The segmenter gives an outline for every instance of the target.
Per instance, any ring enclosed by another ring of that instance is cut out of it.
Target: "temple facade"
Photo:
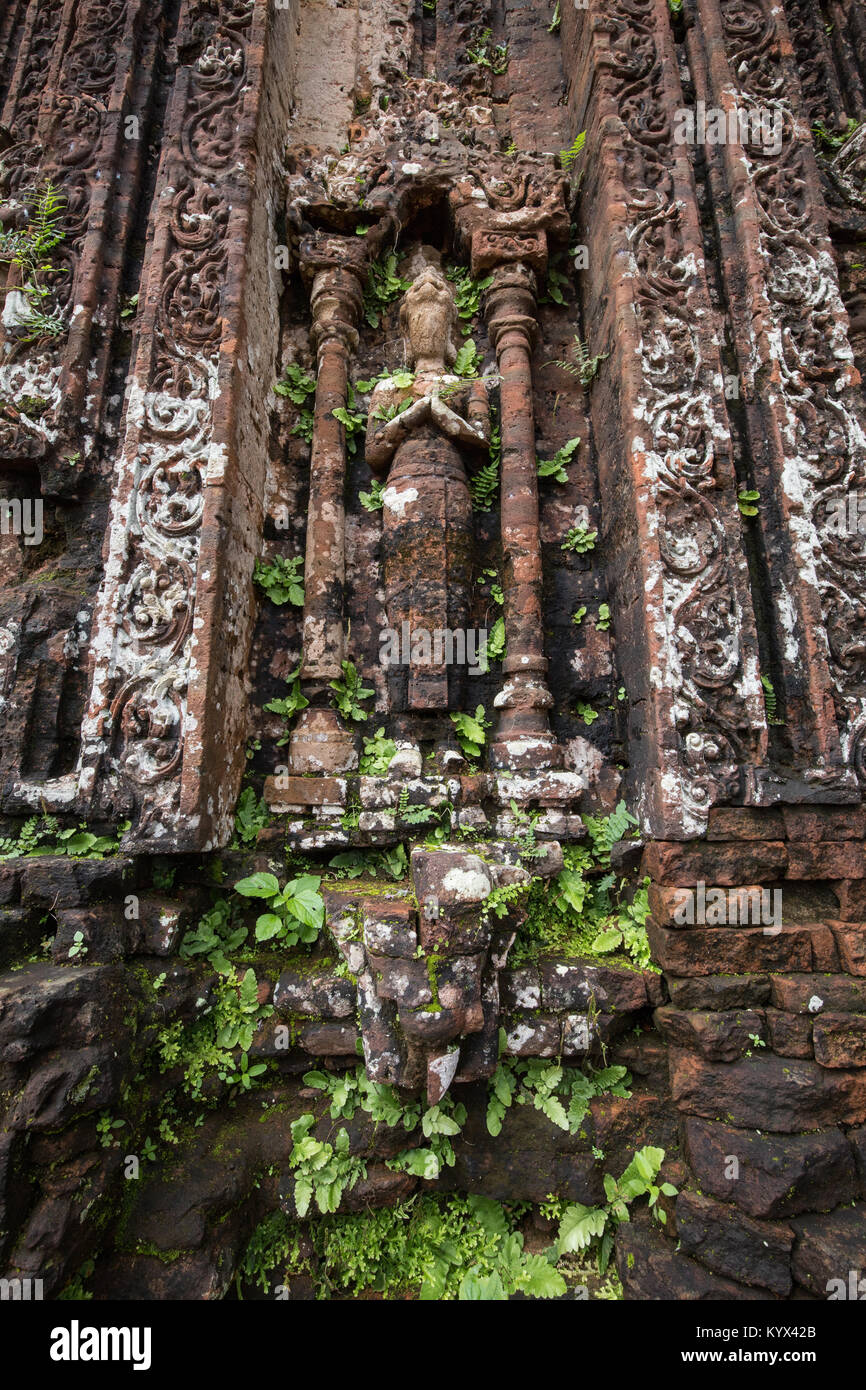
[[[0,30],[0,1272],[43,1281],[47,1295],[203,1300],[277,1286],[315,1297],[323,1223],[416,1200],[519,1202],[526,1251],[558,1244],[556,1297],[587,1276],[564,1232],[576,1206],[606,1213],[601,1296],[635,1299],[824,1299],[866,1261],[866,5],[856,0],[64,0],[6,0]],[[605,1203],[605,1174],[619,1179],[642,1153],[661,1192],[621,1223]],[[254,1267],[257,1230],[279,1216],[305,1259]],[[304,1168],[305,1139],[329,1147],[329,1193]]]

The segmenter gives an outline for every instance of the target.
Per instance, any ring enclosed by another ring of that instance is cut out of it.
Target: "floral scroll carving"
[[[124,550],[123,573],[110,626],[114,629],[107,717],[95,710],[94,734],[107,739],[109,767],[139,810],[138,832],[163,825],[179,810],[180,785],[176,774],[184,752],[188,688],[193,658],[193,623],[204,499],[208,481],[221,467],[220,449],[213,445],[213,415],[224,326],[224,297],[228,257],[229,193],[224,190],[225,174],[238,159],[238,119],[247,77],[247,50],[254,9],[252,1],[220,7],[224,13],[191,65],[177,147],[169,155],[171,187],[163,207],[165,247],[152,331],[138,353],[146,374],[130,404],[126,462],[132,471],[128,529],[119,542]]]
[[[759,245],[767,267],[766,295],[775,326],[781,370],[779,375],[788,425],[786,446],[796,463],[798,497],[811,537],[803,562],[815,566],[844,750],[862,785],[864,781],[863,739],[866,726],[866,551],[862,535],[840,535],[830,519],[844,513],[849,495],[866,489],[866,436],[856,403],[856,377],[844,310],[821,207],[812,190],[816,186],[811,145],[798,128],[782,54],[778,11],[761,0],[722,0],[720,7],[730,73],[739,100],[746,108],[769,105],[780,117],[782,137],[778,154],[751,143],[744,148],[759,211]],[[862,159],[862,145],[852,143],[837,171],[839,179],[851,178]]]
[[[84,383],[70,383],[76,407],[69,409],[70,386],[61,379],[68,359],[72,304],[81,302],[80,266],[91,210],[91,194],[96,184],[111,94],[118,72],[130,7],[129,0],[83,4],[77,16],[72,40],[63,56],[57,84],[44,87],[60,38],[65,9],[59,0],[39,0],[27,53],[9,109],[4,114],[16,142],[4,152],[0,186],[0,201],[23,205],[33,198],[37,189],[50,181],[59,191],[63,202],[61,222],[63,238],[52,254],[53,270],[42,277],[49,292],[39,309],[58,326],[58,331],[6,337],[0,369],[5,392],[41,396],[51,408],[37,421],[22,421],[15,430],[5,425],[0,446],[7,457],[27,456],[45,449],[45,441],[54,438],[65,397],[68,416],[77,415]]]
[[[760,762],[762,716],[756,706],[756,677],[745,658],[742,635],[743,616],[735,582],[730,543],[722,517],[716,456],[719,431],[711,390],[712,366],[705,359],[695,311],[696,281],[694,264],[687,255],[681,209],[674,186],[671,113],[665,99],[662,58],[656,36],[656,8],[651,0],[614,0],[602,21],[610,46],[599,55],[622,126],[623,174],[631,250],[635,267],[634,304],[641,337],[641,400],[636,412],[634,448],[645,456],[645,475],[657,508],[661,565],[660,588],[667,638],[668,669],[664,680],[672,692],[687,811],[700,820],[714,799],[738,792],[742,766]]]

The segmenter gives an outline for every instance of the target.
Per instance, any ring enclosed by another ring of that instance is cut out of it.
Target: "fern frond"
[[[585,129],[577,134],[571,146],[567,149],[560,151],[560,156],[561,166],[564,171],[569,172],[575,161],[582,151],[584,147],[586,135]]]

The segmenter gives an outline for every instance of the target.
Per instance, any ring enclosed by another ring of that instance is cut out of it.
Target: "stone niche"
[[[295,1220],[292,1122],[308,1114],[321,1141],[334,1134],[328,1105],[303,1078],[310,1071],[391,1086],[400,1106],[466,1108],[438,1189],[534,1204],[522,1231],[543,1244],[547,1197],[596,1205],[642,1145],[664,1149],[665,1225],[641,1211],[616,1234],[615,1265],[629,1299],[817,1299],[863,1264],[866,1205],[866,664],[863,530],[866,194],[864,15],[861,0],[692,0],[676,14],[665,0],[506,0],[355,0],[10,1],[0,16],[0,1249],[8,1278],[41,1278],[50,1297],[87,1279],[95,1297],[220,1298],[230,1294],[254,1230],[278,1211]],[[596,1093],[573,1134],[516,1104],[495,1137],[486,1123],[492,1075],[548,1061],[579,1086],[600,1067],[627,1067],[629,1094]],[[392,1161],[408,1140],[357,1113],[346,1150],[366,1168],[339,1214],[401,1203],[430,1180]],[[234,884],[312,877],[325,910],[315,942],[277,949]],[[575,928],[564,950],[543,936],[544,914],[608,892],[647,952],[609,954]],[[196,1086],[183,1066],[219,1011],[242,1000],[256,1026],[231,1032]],[[161,1136],[137,1187],[124,1180],[124,1154]],[[26,247],[41,226],[45,261],[37,268]]]

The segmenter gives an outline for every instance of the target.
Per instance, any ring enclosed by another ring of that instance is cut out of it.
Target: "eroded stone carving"
[[[375,474],[388,482],[383,494],[383,552],[388,622],[399,633],[406,622],[411,633],[465,632],[468,626],[473,557],[472,508],[464,459],[471,469],[489,445],[489,409],[484,382],[466,385],[448,371],[458,352],[454,339],[457,317],[450,285],[433,266],[420,272],[403,301],[400,317],[415,378],[410,386],[401,388],[391,379],[377,384],[370,401],[365,458]],[[444,643],[426,659],[413,658],[409,666],[391,667],[389,674],[393,709],[440,710],[461,708],[463,667],[447,663]]]
[[[719,11],[728,59],[728,89],[748,110],[767,105],[778,115],[782,136],[778,152],[750,143],[743,151],[759,218],[758,247],[766,269],[764,296],[773,324],[767,350],[776,365],[778,388],[784,407],[779,416],[785,456],[781,485],[802,584],[819,594],[844,757],[862,779],[862,742],[866,725],[866,595],[863,536],[835,534],[828,518],[866,485],[866,436],[856,400],[857,376],[823,212],[815,195],[818,185],[811,143],[801,132],[782,49],[784,20],[778,10],[761,0],[721,0]],[[861,149],[853,141],[838,176],[854,175],[861,157]],[[813,776],[833,779],[830,768]],[[791,649],[799,649],[792,631]]]
[[[766,743],[754,630],[743,569],[732,539],[733,474],[729,433],[717,399],[722,367],[706,328],[708,297],[703,271],[687,243],[697,230],[692,190],[681,196],[672,130],[673,100],[666,87],[657,9],[652,0],[616,0],[598,21],[609,42],[599,48],[597,66],[604,72],[611,105],[622,121],[622,185],[639,360],[635,380],[636,396],[626,428],[637,471],[636,515],[643,550],[656,552],[643,584],[650,613],[653,697],[670,706],[661,717],[670,722],[678,753],[661,777],[661,798],[673,817],[698,830],[714,800],[742,796],[744,769],[764,761]],[[660,747],[657,757],[666,764],[670,756]]]
[[[239,145],[238,114],[243,98],[253,1],[228,6],[192,66],[177,151],[172,154],[174,181],[164,188],[160,239],[164,250],[158,299],[150,336],[142,343],[128,409],[127,434],[113,502],[111,554],[97,618],[96,675],[85,729],[82,789],[92,794],[99,764],[122,801],[138,812],[137,834],[168,835],[181,801],[178,777],[189,717],[188,687],[196,663],[193,615],[199,590],[198,564],[205,493],[209,485],[219,485],[224,475],[226,443],[214,443],[214,403],[218,393],[231,201],[224,179],[236,161]]]

